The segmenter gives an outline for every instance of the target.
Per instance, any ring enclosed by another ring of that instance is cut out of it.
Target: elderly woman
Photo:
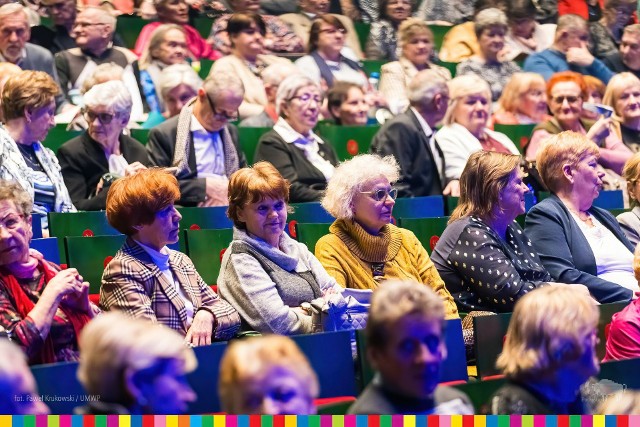
[[[24,71],[6,80],[2,93],[2,106],[4,118],[4,130],[0,130],[0,178],[15,181],[28,192],[33,202],[33,212],[46,216],[48,212],[66,212],[75,210],[62,176],[58,161],[53,151],[43,146],[40,141],[44,140],[48,132],[55,124],[55,97],[59,92],[59,87],[47,73],[38,71]]]
[[[352,126],[362,126],[367,124],[368,116],[369,106],[365,98],[365,94],[361,87],[352,83],[342,82],[338,82],[327,92],[327,102],[329,112],[337,125]]]
[[[391,186],[399,178],[399,166],[392,156],[383,157],[368,154],[357,156],[341,164],[336,170],[328,186],[321,205],[337,219],[330,227],[330,233],[319,240],[315,249],[316,256],[326,270],[342,286],[349,288],[376,289],[383,280],[394,278],[411,278],[432,288],[444,300],[447,318],[458,318],[456,306],[422,244],[411,231],[399,228],[390,223],[397,190]]]
[[[497,365],[506,377],[506,383],[491,398],[491,413],[513,415],[536,414],[546,415],[563,414],[589,414],[590,410],[580,391],[582,385],[599,372],[599,362],[596,354],[597,332],[599,312],[595,303],[588,295],[576,292],[569,286],[553,286],[536,290],[525,296],[516,304],[507,332],[503,350],[497,361]]]
[[[508,0],[506,7],[506,12],[509,28],[509,30],[505,38],[505,48],[501,54],[502,59],[507,60],[521,60],[534,53],[542,51],[550,47],[553,43],[556,26],[555,24],[539,24],[536,20],[540,14],[541,10],[539,10],[533,0]]]
[[[496,112],[492,115],[491,120],[492,125],[497,124],[514,125],[521,124],[536,124],[551,118],[547,113],[546,86],[545,82],[541,75],[534,73],[525,72],[521,73],[515,73],[507,83],[498,102]]]
[[[222,71],[230,71],[240,77],[245,88],[244,99],[239,109],[240,117],[244,118],[260,114],[268,103],[267,96],[260,74],[266,67],[272,64],[286,64],[291,63],[288,59],[262,53],[266,26],[264,20],[258,13],[235,13],[228,21],[227,31],[231,44],[231,54],[224,57],[214,63],[209,75],[214,75]]]
[[[603,97],[607,86],[598,78],[588,75],[582,75],[585,83],[585,90],[582,95],[582,99],[586,102],[593,104],[603,104]],[[582,118],[596,121],[599,117],[599,114],[597,113],[583,108],[581,115]]]
[[[540,123],[534,130],[530,141],[526,148],[526,160],[534,160],[540,148],[551,136],[566,130],[580,133],[599,147],[599,163],[605,168],[620,174],[624,164],[632,154],[629,150],[612,131],[612,119],[602,117],[596,122],[581,118],[582,111],[583,95],[586,91],[586,85],[582,75],[571,71],[567,71],[554,74],[547,84],[547,97],[550,110],[554,117],[547,121]]]
[[[186,64],[189,53],[187,46],[186,35],[184,30],[181,26],[174,24],[165,24],[159,26],[152,32],[149,43],[144,49],[138,62],[139,74],[139,83],[141,91],[145,98],[150,112],[162,112],[166,110],[160,95],[159,82],[162,70],[166,67],[175,64]]]
[[[183,344],[183,338],[176,332],[162,325],[139,319],[132,319],[120,313],[106,313],[90,323],[80,337],[81,356],[77,374],[78,378],[89,395],[98,396],[98,400],[92,401],[87,405],[76,409],[77,414],[88,415],[127,414],[176,414],[185,413],[189,402],[195,401],[196,395],[186,381],[186,374],[197,368],[197,361],[193,350]]]
[[[454,297],[460,311],[476,311],[511,312],[517,300],[528,292],[553,280],[543,266],[537,254],[530,250],[531,242],[514,219],[525,212],[525,195],[529,190],[523,182],[523,173],[520,166],[521,156],[482,151],[472,154],[460,178],[460,200],[432,254],[432,260],[450,292]]]
[[[625,233],[633,248],[637,247],[640,242],[640,153],[635,153],[625,164],[622,175],[627,184],[626,187],[631,211],[621,213],[616,217],[621,228]]]
[[[167,326],[183,335],[185,343],[192,346],[207,345],[214,339],[224,340],[233,337],[239,326],[240,320],[236,311],[207,285],[196,271],[191,260],[184,254],[167,248],[167,244],[173,244],[178,241],[180,232],[179,224],[181,216],[173,204],[181,196],[176,178],[168,172],[153,168],[117,180],[112,184],[107,197],[107,219],[110,225],[127,236],[127,240],[107,266],[103,274],[99,304],[107,310],[120,310],[133,317],[147,319]]]
[[[37,390],[37,386],[32,373],[27,364],[25,355],[18,346],[14,344],[6,338],[0,338],[0,414],[25,415],[45,415],[49,414],[49,410]]]
[[[178,115],[186,104],[197,95],[198,90],[202,85],[203,81],[193,69],[187,64],[177,64],[168,66],[161,71],[158,83],[159,93],[165,109],[163,114],[167,119]]]
[[[536,205],[528,212],[526,219],[527,232],[545,267],[556,281],[584,284],[600,303],[606,303],[630,300],[639,287],[632,270],[633,248],[613,216],[605,210],[592,205],[603,185],[602,179],[605,174],[598,169],[599,152],[596,145],[583,135],[573,132],[563,132],[549,139],[537,155],[537,168],[544,183],[553,195]]]
[[[486,81],[475,75],[468,75],[455,78],[448,83],[450,99],[450,103],[444,118],[442,128],[436,133],[435,137],[444,156],[445,174],[447,181],[459,179],[470,155],[478,150],[493,151],[508,154],[519,154],[518,150],[512,141],[505,135],[487,128],[491,106],[491,91]]]
[[[434,51],[434,36],[428,25],[422,20],[410,17],[401,23],[398,32],[398,36],[401,53],[398,60],[384,64],[381,69],[380,91],[387,100],[391,113],[398,114],[405,110],[409,104],[407,89],[411,81],[419,71],[426,69],[432,69],[436,71],[447,80],[451,79],[450,70],[432,63]]]
[[[7,331],[11,339],[23,349],[27,356],[30,364],[49,363],[78,360],[77,336],[84,325],[100,311],[88,301],[89,284],[83,280],[75,268],[63,270],[58,266],[45,260],[38,252],[29,250],[29,244],[32,237],[31,221],[32,201],[29,194],[16,182],[0,181],[0,217],[4,231],[0,236],[0,326]]]
[[[310,30],[308,49],[309,54],[295,61],[295,65],[299,67],[305,75],[311,78],[323,87],[331,88],[336,81],[344,81],[351,82],[363,87],[368,85],[367,78],[352,50],[344,47],[347,30],[341,21],[335,16],[329,14],[318,17],[313,23]]]
[[[339,293],[342,289],[326,271],[304,244],[296,242],[283,231],[286,225],[289,199],[289,182],[268,162],[258,162],[251,168],[243,168],[233,174],[230,179],[228,216],[234,223],[233,240],[224,255],[217,283],[221,296],[239,311],[242,321],[242,329],[287,335],[311,333],[313,326],[309,303],[331,293]]]
[[[616,75],[612,78],[607,86],[603,99],[603,103],[613,108],[615,112],[613,116],[616,133],[622,140],[624,144],[634,152],[640,151],[640,79],[630,72],[624,72]]]
[[[222,409],[226,414],[263,415],[311,415],[316,413],[314,402],[319,393],[319,385],[317,377],[305,356],[290,338],[276,335],[271,335],[232,342],[226,351],[220,363],[219,393]]]
[[[505,35],[508,29],[506,14],[497,8],[489,8],[481,11],[474,17],[474,27],[480,49],[477,53],[459,64],[456,69],[456,75],[460,76],[468,74],[477,75],[489,83],[493,101],[497,101],[501,94],[504,87],[514,73],[520,71],[520,67],[513,61],[503,61],[499,56],[505,45]]]
[[[189,25],[189,6],[185,0],[153,0],[157,15],[158,20],[145,25],[141,30],[135,45],[134,53],[140,57],[149,43],[151,36],[155,29],[164,24],[175,24],[179,26],[183,29],[186,36],[187,47],[190,53],[190,57],[195,60],[206,59],[215,60],[221,57],[220,52],[214,50],[200,34],[197,29]]]
[[[83,97],[83,114],[88,124],[88,130],[81,135],[63,144],[57,154],[65,182],[74,205],[80,210],[105,210],[108,188],[113,180],[123,176],[134,174],[149,164],[145,148],[140,142],[122,133],[128,123],[132,104],[129,92],[121,81],[110,81],[93,87]]]
[[[367,357],[378,374],[349,409],[349,414],[468,414],[473,414],[473,408],[467,396],[458,390],[438,384],[441,365],[447,356],[444,334],[445,307],[440,296],[427,287],[410,280],[392,280],[382,284],[372,297],[369,317],[365,332],[367,340]]]
[[[605,0],[601,20],[589,23],[589,29],[591,45],[590,50],[595,57],[602,59],[608,56],[618,54],[618,46],[620,45],[623,31],[625,26],[633,22],[633,14],[636,10],[637,4],[637,0]]]
[[[276,110],[280,116],[273,129],[261,137],[255,154],[255,160],[265,160],[271,163],[291,185],[291,202],[306,202],[319,200],[338,162],[335,150],[312,131],[318,120],[322,101],[321,89],[311,78],[301,75],[287,77],[280,85],[276,95]]]
[[[397,47],[397,36],[398,28],[402,22],[411,16],[414,5],[414,0],[378,0],[378,9],[380,12],[379,20],[371,24],[371,28],[366,45],[365,52],[367,59],[377,60],[394,61],[398,60]]]

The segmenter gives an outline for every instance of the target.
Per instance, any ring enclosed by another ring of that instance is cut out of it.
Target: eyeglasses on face
[[[553,102],[559,104],[561,104],[566,100],[569,104],[573,104],[581,100],[581,97],[577,96],[558,96],[553,98],[552,97]]]
[[[85,108],[82,112],[84,116],[88,123],[92,123],[97,117],[101,124],[106,125],[110,124],[113,120],[116,114],[103,113],[96,113],[90,110]]]
[[[317,94],[313,95],[308,93],[304,93],[304,94],[296,96],[291,97],[289,100],[298,99],[301,103],[305,104],[309,104],[312,100],[316,102],[318,104],[322,104],[323,100],[322,96]]]
[[[375,200],[375,201],[379,201],[386,200],[387,195],[393,200],[395,200],[397,196],[398,190],[394,188],[389,190],[385,189],[381,189],[370,191],[362,191],[359,193],[365,194],[369,194],[371,198]]]
[[[214,103],[207,92],[205,92],[205,95],[212,111],[213,115],[216,120],[222,120],[233,121],[237,119],[238,119],[238,114],[237,112],[230,114],[229,113],[224,111],[220,112],[216,110]]]

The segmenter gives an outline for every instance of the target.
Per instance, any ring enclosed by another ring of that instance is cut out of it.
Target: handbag
[[[349,294],[346,298],[341,294],[332,294],[321,299],[315,300],[311,303],[314,313],[320,316],[319,324],[321,324],[323,332],[361,329],[365,327],[367,322],[368,316],[369,304],[361,303]],[[319,301],[325,302],[321,307]]]

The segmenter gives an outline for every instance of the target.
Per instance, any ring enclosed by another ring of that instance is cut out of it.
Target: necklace
[[[575,211],[574,209],[568,208],[571,212],[575,214],[582,222],[586,223],[589,227],[593,227],[595,226],[593,222],[592,217],[587,211]],[[581,217],[586,214],[586,218]]]

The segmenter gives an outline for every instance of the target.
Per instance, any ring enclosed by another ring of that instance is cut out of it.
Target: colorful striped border
[[[460,416],[418,416],[408,415],[370,416],[342,415],[295,416],[233,416],[217,415],[195,416],[121,416],[114,415],[94,416],[59,415],[41,416],[20,416],[0,415],[0,427],[640,427],[640,415],[624,416],[597,415],[593,416]]]

